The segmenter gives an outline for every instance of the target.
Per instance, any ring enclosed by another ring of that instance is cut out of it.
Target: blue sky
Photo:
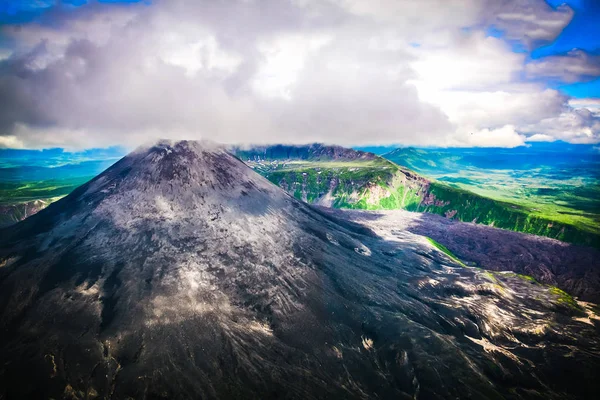
[[[575,10],[575,14],[572,20],[552,43],[540,47],[532,52],[532,58],[542,57],[547,55],[563,53],[575,48],[577,48],[591,52],[598,52],[600,48],[600,2],[593,0],[581,0],[577,1],[549,1],[549,3],[555,7],[563,3],[567,4]]]
[[[95,1],[81,0],[0,0],[0,22],[9,24],[30,22],[41,16],[45,13],[59,8],[63,10],[67,10],[96,3],[104,4],[123,5],[141,3],[151,6],[151,0],[99,0]]]
[[[518,146],[543,141],[598,144],[600,137],[600,1],[590,0],[563,1],[547,0],[455,0],[375,0],[368,2],[349,0],[266,0],[260,4],[234,0],[223,2],[182,0],[26,1],[0,1],[0,147],[29,148],[64,147],[73,149],[117,145],[131,146],[157,138],[204,138],[231,143],[274,143],[330,142],[348,145]]]
[[[537,48],[531,54],[532,59],[538,59],[547,56],[565,53],[575,48],[581,49],[592,54],[600,54],[600,2],[593,0],[580,0],[565,2],[575,10],[575,14],[572,20],[555,40],[551,43]],[[569,95],[577,98],[600,97],[600,79],[595,79],[589,81],[557,86],[560,90]],[[553,1],[548,2],[553,6],[559,6],[564,1]]]

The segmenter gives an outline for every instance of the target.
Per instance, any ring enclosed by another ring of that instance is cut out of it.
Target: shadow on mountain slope
[[[600,258],[600,249],[570,244],[543,237],[504,230],[477,224],[459,222],[435,215],[405,212],[400,210],[376,212],[337,211],[333,213],[341,217],[345,215],[358,222],[362,222],[371,227],[377,227],[392,235],[406,231],[428,237],[442,244],[462,260],[471,262],[480,267],[494,271],[508,271],[531,276],[542,283],[556,286],[583,300],[600,303],[600,270],[598,262]]]

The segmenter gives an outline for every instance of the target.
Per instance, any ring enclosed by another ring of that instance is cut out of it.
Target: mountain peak
[[[97,180],[104,181],[103,176],[107,175],[114,176],[115,172],[131,181],[135,180],[137,183],[156,184],[167,181],[173,186],[179,184],[184,187],[193,187],[197,185],[216,184],[220,187],[241,184],[240,180],[248,180],[247,168],[234,157],[229,154],[224,147],[216,143],[208,141],[172,141],[162,140],[151,146],[138,148],[124,158],[103,174]]]
[[[40,217],[58,216],[65,214],[70,216],[88,214],[115,220],[122,224],[130,220],[137,221],[198,215],[203,218],[218,208],[227,209],[233,213],[246,212],[253,213],[272,205],[278,207],[289,197],[247,167],[222,146],[210,141],[170,141],[162,140],[153,145],[141,147],[133,151],[104,172],[43,212]]]

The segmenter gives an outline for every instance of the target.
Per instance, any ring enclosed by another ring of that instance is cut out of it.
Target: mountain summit
[[[32,217],[0,233],[0,399],[27,398],[391,398],[576,398],[599,389],[600,356],[597,327],[590,323],[580,305],[555,289],[511,275],[492,274],[473,268],[466,268],[451,255],[438,250],[422,237],[403,231],[390,238],[379,237],[366,227],[322,213],[283,192],[216,144],[184,141],[160,143],[131,153],[99,176]]]

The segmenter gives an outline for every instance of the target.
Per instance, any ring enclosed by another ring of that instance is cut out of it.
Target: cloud
[[[488,11],[494,16],[492,20],[495,26],[505,31],[507,39],[521,40],[531,48],[537,45],[553,41],[557,37],[573,18],[575,12],[568,5],[564,4],[554,9],[544,1],[516,0],[497,0],[494,4],[490,4]]]
[[[412,50],[415,59],[411,64],[417,75],[416,82],[420,85],[424,85],[438,89],[450,90],[459,89],[464,90],[473,89],[477,90],[501,87],[514,81],[515,76],[521,71],[526,55],[513,53],[511,49],[503,40],[493,37],[487,37],[483,32],[467,33],[462,32],[454,35],[450,43],[446,43],[442,46],[430,46],[424,45]]]
[[[526,67],[524,54],[514,54],[511,48],[500,39],[479,34],[465,34],[463,39],[439,48],[422,46],[415,50],[415,59],[412,65],[416,73],[416,78],[410,81],[417,89],[420,100],[439,107],[456,129],[448,132],[442,145],[455,146],[496,146],[515,147],[531,139],[537,142],[543,138],[547,141],[560,140],[594,143],[600,141],[600,132],[593,118],[583,118],[576,111],[577,103],[556,90],[545,88],[541,82],[523,82],[519,78]]]
[[[591,132],[586,141],[598,141],[596,119],[584,116],[567,104],[568,98],[538,82],[522,82],[524,71],[539,77],[553,76],[565,60],[550,60],[527,66],[525,54],[516,54],[504,40],[484,35],[488,25],[500,23],[510,37],[526,41],[551,38],[568,20],[568,8],[550,9],[541,0],[528,7],[522,1],[428,0],[419,1],[281,0],[219,2],[174,0],[120,7],[97,3],[66,11],[57,7],[30,24],[1,26],[0,34],[10,45],[0,51],[0,146],[81,148],[121,144],[130,146],[158,138],[206,138],[229,143],[303,143],[314,141],[352,145],[397,143],[439,145],[518,146],[535,134],[584,140],[581,132]],[[590,64],[588,55],[567,55],[587,62],[569,70],[578,77]],[[559,134],[551,124],[552,118],[571,128],[572,134]],[[542,25],[546,34],[533,34]],[[530,22],[533,13],[540,17]]]
[[[553,136],[544,134],[534,134],[526,139],[529,142],[551,142],[556,140]]]
[[[373,19],[380,23],[387,23],[402,27],[420,39],[424,38],[435,41],[445,40],[440,34],[467,27],[493,27],[502,31],[509,40],[518,40],[531,47],[537,44],[552,42],[573,19],[574,11],[566,3],[554,9],[544,1],[530,0],[375,0],[368,1],[358,0],[333,0],[333,2],[352,14]],[[309,4],[314,1],[306,0]]]
[[[378,24],[388,24],[398,30],[403,31],[406,35],[421,38],[428,35],[473,25],[480,21],[486,7],[486,1],[468,0],[422,0],[418,1],[406,0],[373,0],[369,1],[355,0],[333,0],[333,2],[347,12],[355,16],[374,21]]]
[[[536,123],[523,127],[522,131],[527,134],[532,133],[532,138],[536,140],[543,138],[551,138],[554,140],[561,140],[572,143],[585,144],[594,144],[599,142],[600,130],[600,116],[596,115],[587,109],[569,109],[556,116],[546,118]],[[544,132],[542,137],[538,132]]]
[[[14,33],[33,45],[39,36],[38,46],[4,62],[5,72],[0,75],[0,87],[6,102],[16,105],[0,114],[0,127],[5,134],[16,135],[28,146],[99,146],[120,142],[130,146],[150,137],[206,137],[225,142],[304,142],[308,140],[353,144],[367,140],[419,142],[417,135],[442,135],[449,125],[446,118],[436,107],[419,102],[414,87],[405,83],[410,72],[406,63],[407,55],[398,49],[373,48],[362,30],[350,26],[333,34],[327,29],[282,28],[277,20],[271,31],[265,29],[270,20],[259,23],[260,16],[237,11],[246,22],[241,29],[249,31],[241,40],[253,40],[242,46],[226,32],[233,27],[218,27],[193,18],[181,21],[180,14],[146,8],[134,17],[120,16],[107,28],[111,35],[98,31],[87,32],[80,20],[64,20],[61,30],[50,34],[59,45],[48,46],[46,27],[36,27],[27,32],[19,31]],[[99,26],[97,19],[107,22],[107,13],[84,16],[91,26]],[[316,23],[310,16],[288,18],[297,25]],[[209,13],[203,19],[226,12],[220,6],[198,10]],[[384,74],[381,67],[387,64],[390,69]]]
[[[352,36],[339,38],[325,46],[312,58],[308,60],[291,89],[292,101],[274,103],[273,108],[278,116],[277,130],[282,132],[291,129],[291,135],[310,141],[322,141],[354,144],[367,142],[374,144],[402,141],[408,143],[433,143],[443,137],[452,127],[443,113],[435,106],[419,101],[415,87],[405,82],[412,73],[405,61],[406,55],[397,51],[387,51],[369,47],[366,39]],[[356,46],[365,49],[360,53],[355,52]]]
[[[23,143],[20,139],[13,135],[9,136],[0,136],[0,148],[14,148],[19,149],[24,148],[24,144]]]
[[[514,126],[506,125],[505,126],[491,130],[489,129],[485,129],[470,133],[470,135],[467,139],[462,141],[463,145],[466,144],[470,146],[483,147],[507,147],[509,148],[521,146],[525,144],[526,137],[516,131]]]
[[[596,116],[600,117],[600,98],[581,98],[579,99],[570,99],[568,102],[569,107],[573,109],[586,109]]]
[[[525,66],[525,72],[532,78],[550,78],[561,82],[570,83],[593,79],[600,76],[600,56],[596,55],[589,55],[585,52],[580,50],[573,50],[564,55],[549,56],[529,63]]]
[[[422,90],[417,82],[421,98],[439,106],[445,114],[449,116],[450,120],[459,125],[496,128],[509,124],[517,126],[534,123],[542,119],[556,115],[563,110],[566,98],[555,90],[526,85],[515,85],[507,90],[487,91],[428,90],[427,86]]]

